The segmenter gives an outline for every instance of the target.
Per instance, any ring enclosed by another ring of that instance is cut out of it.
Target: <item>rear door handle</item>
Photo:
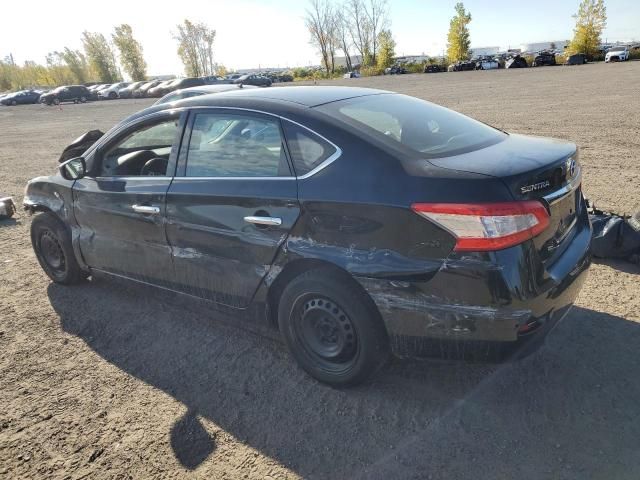
[[[134,212],[151,215],[156,215],[160,213],[160,208],[156,206],[140,205],[135,204],[131,206]]]
[[[254,224],[258,225],[273,226],[280,226],[282,223],[282,219],[275,217],[251,216],[245,216],[244,219],[245,222]]]

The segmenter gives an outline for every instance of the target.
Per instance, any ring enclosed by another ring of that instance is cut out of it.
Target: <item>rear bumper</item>
[[[400,355],[411,355],[403,350],[422,339],[455,342],[498,342],[526,350],[539,343],[566,314],[578,295],[591,262],[591,227],[585,212],[563,254],[548,268],[542,263],[532,242],[489,254],[459,255],[447,259],[437,273],[427,281],[394,280],[358,277],[361,284],[369,294],[381,313],[391,340],[393,350]]]

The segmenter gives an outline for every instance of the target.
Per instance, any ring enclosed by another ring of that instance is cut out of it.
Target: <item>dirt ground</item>
[[[538,353],[518,363],[499,365],[450,363],[432,360],[392,362],[372,383],[340,392],[313,381],[298,369],[282,345],[257,327],[216,312],[208,305],[147,288],[99,277],[77,288],[53,285],[39,268],[29,242],[30,218],[21,212],[14,221],[0,222],[0,478],[181,478],[234,479],[325,478],[348,479],[640,479],[640,268],[620,262],[595,263],[575,308]],[[585,193],[600,205],[624,211],[640,210],[640,61],[620,64],[352,79],[333,83],[390,89],[428,99],[512,132],[559,137],[581,145]],[[61,109],[36,106],[0,108],[0,192],[13,195],[20,204],[27,179],[52,172],[61,149],[75,137],[92,128],[104,129],[151,102],[130,100],[65,106]]]

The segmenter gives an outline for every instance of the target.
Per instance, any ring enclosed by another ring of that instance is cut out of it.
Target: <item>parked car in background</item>
[[[167,93],[166,89],[174,82],[177,80],[175,79],[171,79],[160,82],[154,87],[150,88],[146,91],[146,97],[161,97]]]
[[[586,54],[582,53],[578,53],[576,54],[571,55],[566,59],[565,64],[566,65],[582,65],[587,63],[587,58]]]
[[[232,74],[228,74],[225,78],[231,82],[232,82],[244,75],[239,73],[238,73],[234,73]]]
[[[128,82],[118,82],[111,85],[107,88],[102,89],[98,91],[98,99],[108,99],[113,100],[119,98],[119,90],[126,87],[131,84]]]
[[[556,57],[553,52],[545,51],[541,51],[536,55],[532,64],[533,67],[543,66],[547,65],[548,66],[556,66]]]
[[[407,72],[405,68],[403,66],[399,65],[394,65],[390,67],[388,67],[384,70],[384,74],[387,75],[402,74],[406,74]]]
[[[448,71],[452,72],[465,71],[475,70],[476,66],[475,62],[471,61],[460,61],[448,66]]]
[[[357,71],[352,71],[345,73],[342,77],[348,79],[353,78],[360,78],[361,74]]]
[[[236,84],[250,85],[257,86],[268,87],[272,85],[272,81],[268,78],[261,75],[255,74],[250,74],[246,75],[243,75],[233,81]]]
[[[57,105],[64,102],[83,103],[90,99],[91,99],[91,93],[84,85],[72,85],[68,86],[62,86],[40,96],[40,102],[49,105]]]
[[[444,72],[445,70],[442,65],[435,64],[431,64],[429,65],[425,65],[424,69],[424,73],[437,73]]]
[[[475,70],[484,70],[499,69],[499,62],[495,59],[491,57],[482,57],[475,60]]]
[[[407,355],[406,347],[432,342],[436,348],[499,345],[521,356],[532,352],[567,313],[580,291],[590,264],[591,228],[583,195],[577,146],[565,141],[505,133],[450,110],[413,97],[379,90],[342,87],[303,86],[219,93],[148,108],[120,122],[80,156],[62,162],[57,175],[32,179],[26,187],[22,205],[34,214],[30,236],[37,260],[51,280],[61,285],[80,283],[93,272],[127,278],[205,299],[223,308],[277,325],[291,353],[303,369],[318,380],[338,387],[363,382],[386,362],[391,351]]]
[[[519,55],[514,55],[507,59],[505,63],[505,69],[524,68],[528,68],[528,66],[527,62],[525,58]]]
[[[203,78],[193,77],[188,77],[176,80],[164,89],[165,95],[176,90],[181,89],[207,85]]]
[[[7,106],[11,105],[34,104],[39,102],[41,94],[34,90],[23,90],[17,92],[6,95],[1,99],[0,98],[0,103]]]
[[[243,91],[259,87],[248,85],[226,84],[220,84],[218,85],[206,85],[176,90],[164,96],[155,102],[153,105],[175,102],[183,99],[207,94],[218,93],[242,89]]]
[[[118,96],[125,99],[128,98],[133,98],[133,92],[139,88],[146,83],[148,82],[145,81],[139,81],[132,83],[129,85],[118,90]]]
[[[148,96],[148,91],[153,88],[157,86],[161,83],[159,80],[154,80],[146,83],[145,83],[137,89],[133,91],[133,97],[136,98],[142,98]]]
[[[626,46],[616,46],[608,50],[605,56],[605,62],[608,63],[610,62],[625,61],[629,60],[630,52],[629,48]]]

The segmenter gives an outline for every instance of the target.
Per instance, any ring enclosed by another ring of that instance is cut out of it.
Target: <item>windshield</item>
[[[506,137],[505,133],[456,112],[416,98],[398,94],[381,94],[354,98],[327,104],[315,108],[360,130],[392,147],[413,155],[418,154],[423,157],[440,157],[454,155],[482,148],[497,143]]]
[[[611,52],[615,52],[624,51],[625,49],[625,47],[615,47],[608,50]]]

